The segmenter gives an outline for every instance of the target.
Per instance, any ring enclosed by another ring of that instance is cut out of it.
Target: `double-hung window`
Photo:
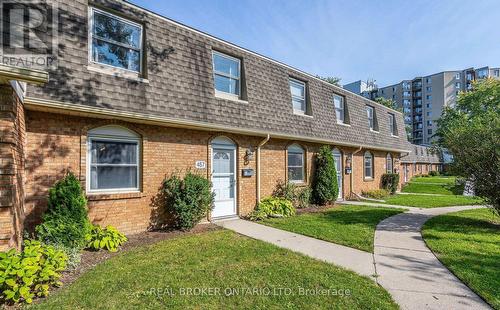
[[[393,173],[393,158],[391,154],[389,153],[388,152],[386,159],[386,169],[387,173]]]
[[[287,155],[288,181],[296,183],[301,183],[305,181],[305,176],[304,162],[305,152],[303,148],[297,144],[293,144],[288,147],[287,151]]]
[[[364,178],[369,179],[373,178],[374,174],[373,173],[373,155],[368,150],[364,155]]]
[[[141,25],[103,11],[94,8],[90,8],[90,62],[106,65],[139,73],[141,72],[143,27]]]
[[[236,58],[214,51],[212,55],[213,61],[214,83],[216,92],[224,93],[237,98],[241,97],[241,63],[240,59]]]
[[[290,78],[289,83],[291,94],[294,113],[301,114],[306,114],[307,110],[306,101],[306,85],[304,82],[294,79]]]
[[[333,98],[334,105],[336,114],[337,123],[346,123],[345,116],[345,108],[344,97],[338,95],[334,95]]]
[[[105,126],[89,131],[88,136],[88,149],[87,192],[122,192],[139,191],[139,178],[140,168],[139,163],[140,151],[140,139],[138,135],[124,128],[113,126]]]
[[[374,108],[370,106],[366,106],[366,110],[368,121],[368,123],[370,130],[374,130],[375,126],[374,117]]]
[[[395,121],[395,115],[391,113],[388,114],[389,120],[389,124],[391,135],[396,136],[397,136],[396,124]]]

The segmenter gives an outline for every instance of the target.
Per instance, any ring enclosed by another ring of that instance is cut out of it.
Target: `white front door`
[[[342,177],[343,173],[342,156],[341,152],[337,149],[334,149],[332,153],[333,153],[334,158],[336,167],[337,177],[337,181],[339,189],[339,192],[338,199],[342,199],[343,197],[343,182]]]
[[[212,144],[212,175],[213,191],[215,194],[214,208],[212,212],[212,218],[236,215],[236,184],[235,163],[236,147],[233,145],[222,145]]]

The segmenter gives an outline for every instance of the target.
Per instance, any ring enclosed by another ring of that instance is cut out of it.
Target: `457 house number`
[[[195,168],[198,169],[206,169],[206,162],[204,161],[196,161],[195,164]]]

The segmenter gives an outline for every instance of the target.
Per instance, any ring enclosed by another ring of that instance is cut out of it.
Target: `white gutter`
[[[29,110],[41,111],[54,113],[75,115],[80,116],[89,116],[108,119],[120,119],[132,122],[164,126],[170,126],[180,128],[185,128],[208,131],[218,131],[229,132],[238,134],[265,137],[269,134],[271,138],[300,141],[350,147],[361,147],[373,150],[399,152],[409,152],[409,150],[391,148],[368,145],[364,145],[348,143],[322,138],[317,138],[295,135],[291,135],[275,132],[262,131],[203,122],[198,121],[186,120],[170,117],[159,116],[150,114],[123,111],[97,107],[75,104],[70,104],[58,101],[49,100],[30,97],[25,97],[25,107]]]
[[[263,146],[270,140],[270,136],[268,133],[266,138],[265,138],[258,144],[256,152],[257,152],[256,157],[256,179],[257,195],[256,199],[258,204],[260,202],[261,198],[260,186],[261,176],[260,170],[261,166],[260,158],[261,148]]]

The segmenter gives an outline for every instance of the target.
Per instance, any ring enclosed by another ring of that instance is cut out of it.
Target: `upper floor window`
[[[213,55],[214,86],[216,91],[225,93],[236,97],[240,97],[241,85],[241,64],[239,59],[214,51],[212,57]]]
[[[396,136],[397,136],[396,124],[395,119],[395,115],[391,113],[390,112],[388,116],[389,118],[389,124],[391,135]]]
[[[455,88],[458,89],[462,88],[461,87],[461,86],[460,82],[456,82],[455,84]]]
[[[141,72],[142,54],[142,45],[143,27],[139,24],[127,20],[95,8],[91,8],[90,33],[90,57],[92,62],[115,67],[135,72]]]
[[[494,76],[496,77],[500,77],[500,70],[494,70]]]
[[[368,151],[366,151],[364,155],[364,178],[373,178],[374,174],[373,167],[373,154]]]
[[[304,150],[300,145],[296,144],[291,144],[287,149],[287,166],[288,180],[291,182],[300,183],[305,181],[305,176],[304,162],[305,154]]]
[[[431,86],[427,86],[426,89],[427,92],[431,92],[432,91],[432,87]]]
[[[375,115],[374,108],[370,106],[366,106],[366,110],[368,121],[368,123],[370,130],[375,130]]]
[[[388,152],[386,159],[386,169],[387,173],[393,173],[393,158],[391,154],[389,153]]]
[[[346,113],[345,108],[344,97],[338,95],[334,95],[333,98],[336,115],[337,121],[339,123],[346,123]]]
[[[140,168],[139,163],[140,149],[140,137],[130,130],[116,126],[104,126],[89,131],[88,136],[88,148],[87,187],[87,191],[92,192],[114,192],[135,191],[139,191],[139,182]]]
[[[427,77],[426,79],[426,83],[430,84],[431,82],[432,84],[432,78],[431,77]]]
[[[456,73],[455,78],[456,80],[457,78],[457,80],[461,78],[461,74],[460,73]]]
[[[289,82],[292,100],[292,102],[294,113],[302,114],[306,114],[306,85],[304,82],[294,79],[290,78]]]

